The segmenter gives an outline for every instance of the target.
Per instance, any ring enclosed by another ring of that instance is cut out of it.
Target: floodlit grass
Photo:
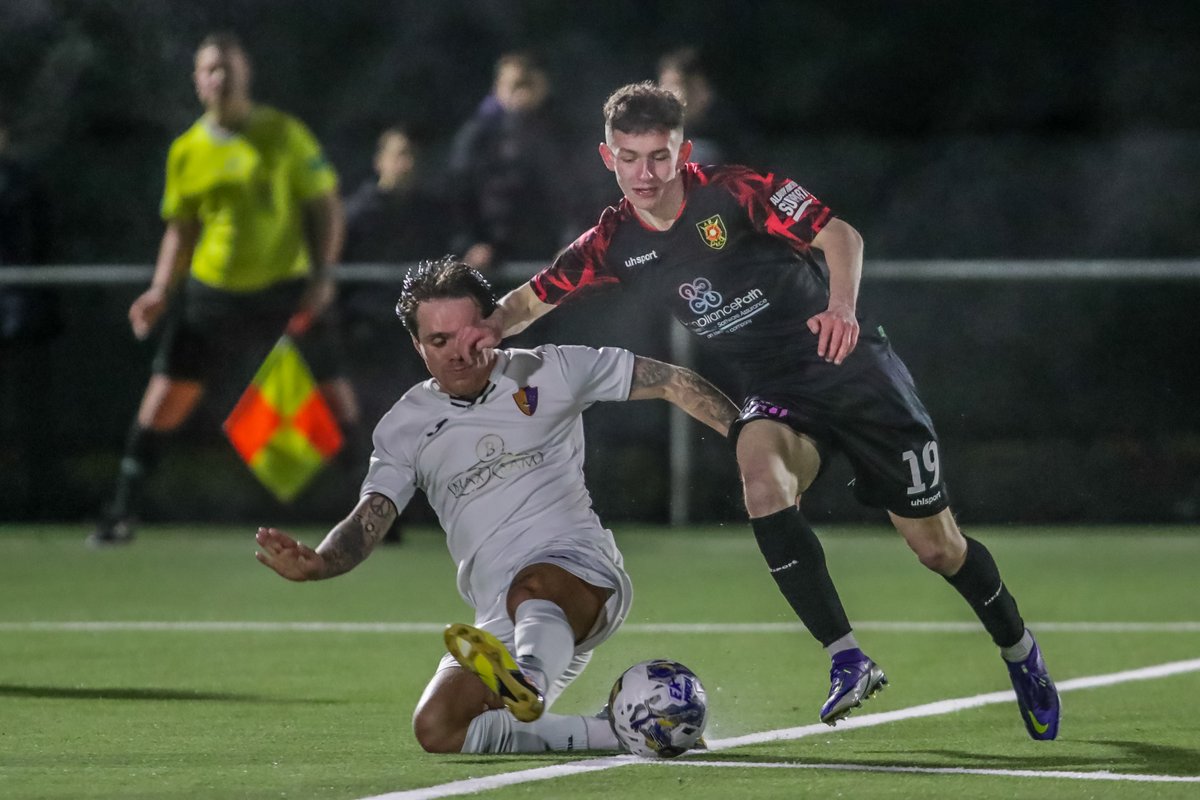
[[[86,621],[249,622],[469,622],[440,533],[411,529],[403,546],[382,548],[355,572],[330,582],[289,584],[253,561],[253,528],[162,527],[144,530],[131,547],[94,553],[83,546],[83,528],[0,527],[0,798],[356,798],[577,761],[579,754],[494,757],[427,755],[418,749],[408,725],[414,703],[442,653],[438,632],[195,629],[36,629],[28,623]],[[1060,740],[1046,744],[1029,741],[1011,703],[857,729],[828,729],[806,737],[714,751],[699,758],[723,765],[638,764],[500,788],[481,796],[603,798],[669,795],[692,798],[765,797],[1197,797],[1198,783],[1119,783],[1022,776],[869,772],[817,766],[954,768],[1200,776],[1200,671],[1171,677],[1068,692]],[[648,633],[636,628],[643,623],[753,623],[795,621],[765,572],[747,525],[716,528],[616,528],[637,591],[629,626],[598,651],[590,667],[554,708],[568,714],[598,710],[614,677],[634,661],[659,656],[681,660],[700,674],[711,698],[710,740],[812,724],[827,687],[828,659],[805,632]],[[1193,622],[1200,619],[1200,535],[1188,529],[1005,529],[971,530],[990,545],[1031,626],[1049,622]],[[919,566],[895,533],[832,527],[820,532],[851,619],[866,622],[970,622],[972,613],[947,584]],[[905,631],[864,624],[858,638],[888,672],[893,684],[855,716],[1007,689],[1006,672],[983,632]],[[1056,680],[1064,680],[1200,658],[1200,625],[1175,630],[1112,632],[1052,628],[1038,635]],[[324,533],[316,528],[297,532],[312,544]]]

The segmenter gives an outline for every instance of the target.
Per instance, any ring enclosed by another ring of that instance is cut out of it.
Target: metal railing
[[[1022,281],[1194,281],[1200,278],[1200,260],[1195,259],[1161,260],[888,260],[868,261],[863,271],[867,282],[917,281],[991,282]],[[74,265],[0,266],[0,286],[71,287],[129,285],[148,285],[153,271],[150,265],[112,264],[78,264]],[[688,473],[695,449],[686,414],[672,408],[668,433],[670,476],[669,514],[672,523],[681,524],[690,521],[692,504]],[[397,283],[412,264],[359,263],[338,266],[338,280],[349,283]],[[491,273],[502,287],[518,285],[544,266],[542,262],[511,262]],[[685,366],[695,365],[694,342],[681,326],[672,324],[669,342],[672,361]]]

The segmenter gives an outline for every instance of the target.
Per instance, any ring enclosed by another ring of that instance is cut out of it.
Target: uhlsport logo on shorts
[[[696,314],[702,314],[711,309],[719,307],[723,301],[722,295],[712,288],[711,282],[706,277],[698,277],[691,282],[679,285],[678,292],[681,297],[689,302],[690,309]]]
[[[711,248],[717,250],[723,249],[727,241],[727,230],[719,214],[697,223],[697,227],[704,242]]]

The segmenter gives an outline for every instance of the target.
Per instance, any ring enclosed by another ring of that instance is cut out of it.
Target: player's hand
[[[316,281],[307,288],[301,298],[298,309],[289,320],[286,332],[293,337],[302,335],[311,326],[312,322],[331,306],[336,296],[336,287],[333,280],[329,278],[323,278]]]
[[[818,337],[817,355],[838,366],[855,349],[859,336],[860,328],[853,309],[843,305],[831,306],[824,311],[809,318],[806,323],[810,331]]]
[[[259,527],[256,538],[259,549],[255,554],[257,560],[288,580],[299,581],[316,580],[322,575],[324,567],[324,557],[314,550],[277,529]]]
[[[486,357],[488,350],[493,349],[501,343],[503,328],[502,312],[498,309],[478,325],[462,328],[457,335],[457,353],[466,363],[477,364]]]
[[[137,339],[144,340],[150,333],[168,308],[169,301],[167,291],[152,285],[134,301],[129,310],[128,315],[132,330]]]

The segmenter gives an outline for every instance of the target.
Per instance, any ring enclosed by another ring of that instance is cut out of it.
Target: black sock
[[[765,517],[751,520],[757,543],[780,590],[801,620],[816,639],[825,646],[850,633],[851,628],[827,568],[823,549],[818,539],[797,507],[791,507]]]
[[[167,434],[142,427],[135,421],[129,432],[119,469],[116,489],[113,501],[105,514],[114,521],[136,515],[140,507],[141,493],[145,477],[157,465]]]
[[[966,536],[967,549],[964,563],[956,574],[945,578],[968,602],[997,646],[1010,647],[1019,641],[1024,633],[1025,627],[1015,600],[1004,585],[993,557],[984,545]]]

